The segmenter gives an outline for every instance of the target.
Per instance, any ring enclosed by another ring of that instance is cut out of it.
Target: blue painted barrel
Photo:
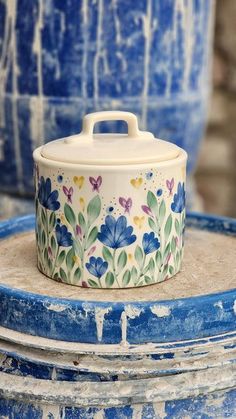
[[[38,272],[35,263],[34,217],[30,215],[0,223],[0,402],[0,417],[8,418],[87,419],[107,419],[212,418],[236,418],[236,297],[235,260],[236,220],[195,214],[190,214],[187,218],[185,261],[181,272],[174,280],[175,287],[170,281],[135,290],[106,290],[82,289],[53,281]]]
[[[48,0],[22,1],[13,0],[0,3],[0,158],[0,191],[33,196],[32,163],[32,150],[46,141],[66,136],[80,131],[82,116],[91,111],[115,109],[131,111],[139,116],[141,128],[151,131],[158,137],[175,142],[187,151],[189,156],[189,173],[194,169],[200,142],[205,127],[207,102],[210,86],[209,76],[211,55],[214,0],[194,0],[190,1],[176,0],[139,0],[134,2],[125,0]],[[125,130],[122,124],[101,126],[102,130]]]

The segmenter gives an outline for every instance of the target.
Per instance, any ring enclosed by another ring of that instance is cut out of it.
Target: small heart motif
[[[135,216],[133,219],[134,222],[136,226],[140,229],[142,228],[145,218],[144,216],[138,217],[139,216]]]
[[[79,176],[81,177],[75,176],[74,175],[73,180],[76,186],[80,187],[79,188],[80,190],[83,186],[84,182],[84,176]]]
[[[142,185],[143,181],[143,180],[140,176],[140,178],[131,179],[130,184],[131,182],[131,185],[137,189]]]

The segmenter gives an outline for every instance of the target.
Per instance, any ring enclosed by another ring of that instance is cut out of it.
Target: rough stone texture
[[[38,294],[64,298],[80,299],[102,301],[138,301],[153,300],[154,296],[159,300],[180,298],[223,291],[234,288],[235,284],[236,269],[235,256],[232,251],[235,247],[236,241],[235,237],[230,237],[208,232],[187,229],[184,262],[181,273],[161,284],[146,287],[142,287],[135,289],[135,294],[133,289],[117,290],[99,290],[79,288],[56,282],[48,278],[39,272],[36,266],[36,258],[35,239],[34,232],[25,233],[0,242],[0,282],[5,285]]]

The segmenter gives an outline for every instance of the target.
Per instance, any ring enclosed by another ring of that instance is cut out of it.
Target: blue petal
[[[116,223],[116,221],[114,217],[110,215],[108,215],[107,217],[106,215],[105,222],[106,226],[108,230],[109,234],[111,234],[113,238],[114,238]]]
[[[89,264],[91,263],[86,263],[85,265],[87,269],[90,273],[96,277],[97,277],[97,272],[93,265]]]
[[[129,228],[128,226],[120,236],[118,241],[116,242],[118,243],[122,242],[125,239],[129,238],[131,235],[133,231],[133,227],[131,226],[129,226]]]
[[[104,244],[108,246],[108,247],[115,248],[115,244],[111,238],[104,234],[99,232],[97,237],[99,241],[100,241]]]
[[[100,276],[103,276],[106,271],[108,267],[108,264],[105,260],[100,268]]]
[[[135,236],[137,235],[133,235],[128,238],[126,238],[120,242],[119,241],[119,246],[120,248],[126,246],[128,246],[135,242],[137,237]]]
[[[117,221],[116,224],[115,228],[114,241],[117,242],[119,241],[119,237],[123,234],[125,230],[127,225],[127,221],[125,216],[120,216]]]

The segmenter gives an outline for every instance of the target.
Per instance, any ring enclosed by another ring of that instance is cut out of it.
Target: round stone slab
[[[236,241],[236,221],[231,219],[204,216],[193,214],[187,218],[186,240],[184,263],[180,273],[166,282],[136,289],[114,290],[106,290],[79,288],[53,281],[39,272],[36,266],[36,256],[34,232],[34,216],[28,216],[14,219],[0,223],[0,326],[36,336],[73,342],[96,344],[142,345],[146,343],[164,343],[210,337],[234,331],[236,315],[236,263],[234,252]]]

